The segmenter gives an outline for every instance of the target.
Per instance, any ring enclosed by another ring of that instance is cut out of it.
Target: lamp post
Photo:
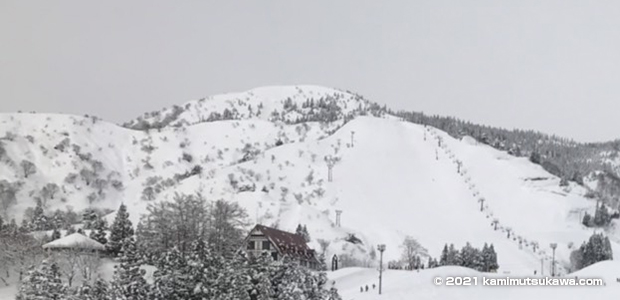
[[[385,243],[380,245],[378,245],[378,249],[380,253],[380,263],[379,272],[380,270],[379,279],[379,294],[381,294],[382,290],[382,274],[383,268],[382,264],[383,252],[385,251],[386,247]]]
[[[552,277],[556,276],[555,275],[555,250],[557,247],[557,243],[551,243],[550,246],[551,247],[553,251],[552,258]]]

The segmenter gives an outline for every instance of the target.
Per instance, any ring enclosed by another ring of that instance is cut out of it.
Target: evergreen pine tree
[[[495,251],[493,244],[492,243],[489,247],[489,264],[488,266],[489,270],[487,271],[494,271],[498,269],[499,267],[497,259],[497,254]]]
[[[195,286],[193,292],[195,299],[211,299],[215,298],[216,291],[214,287],[217,279],[220,275],[219,271],[224,268],[224,261],[222,257],[214,254],[203,240],[200,239],[193,242],[191,246],[191,251],[188,255],[188,272],[189,276],[188,281],[191,281],[193,286]]]
[[[114,299],[140,300],[144,299],[148,299],[148,285],[144,277],[145,271],[140,269],[140,260],[136,248],[134,237],[127,237],[123,242],[121,246],[121,257],[119,258],[120,264],[115,267],[114,278],[112,284],[112,291]]]
[[[334,287],[332,287],[329,292],[329,296],[328,300],[342,300],[341,296],[339,295],[338,290]]]
[[[87,230],[93,229],[94,222],[98,219],[98,217],[95,211],[91,209],[86,209],[82,215],[82,219],[83,227],[86,231]]]
[[[589,238],[588,242],[581,246],[580,250],[582,254],[581,261],[581,267],[586,267],[595,263],[606,260],[613,260],[613,255],[610,243],[608,237],[603,236],[603,234],[599,234],[595,233]]]
[[[460,265],[460,256],[458,251],[455,247],[454,244],[450,244],[449,248],[448,249],[448,253],[446,261],[446,265]]]
[[[298,224],[297,228],[296,226],[296,230],[295,233],[298,235],[303,236],[303,228],[301,224]]]
[[[275,272],[275,268],[273,264],[273,260],[267,251],[262,253],[262,254],[250,260],[250,280],[252,287],[249,293],[252,300],[271,300],[274,293],[273,287],[271,282],[271,278]]]
[[[51,236],[51,241],[53,241],[61,238],[61,234],[59,230],[58,229],[54,229]]]
[[[279,265],[273,278],[273,282],[275,290],[274,299],[281,300],[297,299],[295,300],[303,299],[303,290],[302,285],[304,281],[304,275],[301,271],[301,269],[298,264],[287,257],[285,257]]]
[[[38,231],[48,230],[50,226],[47,216],[45,216],[43,206],[42,208],[42,203],[40,199],[38,199],[36,203],[36,206],[34,210],[32,221],[30,228],[31,230]]]
[[[115,218],[114,222],[111,227],[111,231],[108,243],[106,245],[107,250],[114,255],[118,255],[121,249],[123,240],[134,235],[134,231],[125,205],[121,204]]]
[[[70,234],[76,233],[75,227],[73,226],[68,226],[68,228],[66,230],[65,236],[72,235]]]
[[[51,224],[50,224],[53,229],[60,229],[63,227],[64,223],[64,218],[62,217],[62,213],[60,210],[56,210],[56,211],[51,219]]]
[[[236,254],[233,258],[225,260],[223,268],[219,271],[219,275],[216,279],[213,287],[215,296],[213,299],[220,300],[250,300],[250,291],[252,290],[252,286],[248,272],[248,266],[245,258]]]
[[[29,232],[33,230],[31,227],[32,226],[31,222],[30,222],[25,218],[23,218],[20,226],[19,229],[22,232]]]
[[[93,300],[110,300],[112,299],[109,293],[109,286],[107,282],[101,278],[97,278],[93,285],[91,293],[91,296]]]
[[[465,246],[461,249],[460,256],[460,264],[458,264],[458,265],[470,268],[475,269],[476,252],[469,242],[467,242]]]
[[[90,238],[104,245],[107,243],[106,233],[107,225],[105,219],[99,217],[94,223],[92,227],[92,229],[90,233]]]
[[[448,246],[449,245],[445,244],[440,257],[439,265],[443,266],[448,265],[448,256],[449,254],[448,250]]]
[[[17,300],[36,300],[40,299],[53,300],[64,300],[66,295],[67,289],[61,280],[59,271],[57,266],[53,263],[50,265],[47,261],[43,261],[38,267],[33,267],[28,271],[28,275],[24,278],[18,294],[16,297]]]
[[[586,212],[583,217],[582,222],[583,225],[587,227],[590,227],[591,225],[592,219],[590,215]]]
[[[157,264],[157,270],[154,274],[154,280],[149,299],[155,300],[178,299],[188,299],[191,297],[194,287],[189,279],[188,268],[187,262],[183,256],[175,246],[162,255]]]
[[[485,272],[489,272],[491,264],[492,256],[490,249],[490,248],[487,243],[485,243],[481,252],[482,266],[481,271]]]

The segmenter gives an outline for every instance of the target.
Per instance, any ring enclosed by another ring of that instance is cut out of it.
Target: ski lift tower
[[[335,211],[336,213],[336,225],[337,227],[341,227],[341,216],[342,210],[337,210]]]
[[[555,251],[557,247],[557,243],[551,243],[550,246],[551,247],[553,251],[552,260],[552,277],[555,277]]]

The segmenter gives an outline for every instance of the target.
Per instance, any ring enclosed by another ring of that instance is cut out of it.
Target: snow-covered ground
[[[328,274],[330,285],[335,281],[335,286],[344,300],[384,299],[390,300],[461,299],[557,299],[567,300],[572,299],[587,299],[593,297],[597,299],[611,299],[617,296],[620,291],[620,284],[616,280],[620,263],[610,261],[598,263],[565,278],[602,278],[606,286],[483,286],[483,278],[526,278],[522,276],[509,276],[500,274],[482,273],[469,269],[458,267],[442,267],[418,272],[412,271],[388,270],[383,273],[382,295],[378,296],[378,270],[359,268],[346,268]],[[457,286],[435,285],[435,278],[439,277],[445,280],[447,276],[478,277],[476,286],[473,280],[471,286]],[[369,285],[369,292],[360,292],[360,287]],[[372,290],[372,284],[377,285],[376,289]],[[530,276],[526,276],[530,278],[541,278]]]

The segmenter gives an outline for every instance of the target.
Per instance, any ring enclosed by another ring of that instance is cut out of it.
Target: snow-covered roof
[[[71,249],[94,250],[104,250],[106,246],[86,236],[79,233],[74,233],[67,236],[53,241],[42,246],[45,249]]]

